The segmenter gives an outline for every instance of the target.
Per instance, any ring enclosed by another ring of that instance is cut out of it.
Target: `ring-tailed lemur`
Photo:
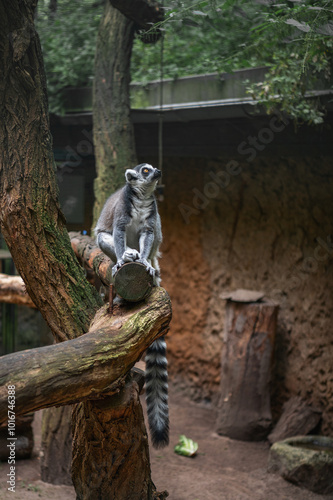
[[[161,222],[154,193],[158,180],[161,176],[161,171],[145,163],[125,171],[126,185],[110,196],[104,205],[95,229],[98,244],[101,249],[115,264],[112,270],[113,275],[126,262],[134,261],[143,263],[149,273],[153,276],[155,285],[160,286],[160,273],[158,261],[159,253],[159,247],[162,241]],[[146,350],[146,371],[145,375],[146,385],[146,396],[148,419],[153,445],[158,448],[168,445],[169,439],[168,394],[166,347],[164,337],[160,337]]]

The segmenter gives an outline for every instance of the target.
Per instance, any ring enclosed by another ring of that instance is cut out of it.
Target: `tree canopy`
[[[182,76],[215,72],[230,72],[238,69],[259,66],[267,66],[268,70],[265,81],[248,89],[250,95],[266,105],[268,112],[272,112],[278,106],[300,121],[319,123],[323,122],[324,110],[317,99],[304,99],[305,89],[310,90],[318,79],[322,82],[322,88],[328,88],[331,77],[331,58],[333,51],[333,28],[331,2],[323,0],[282,0],[278,2],[262,0],[226,0],[222,3],[215,0],[204,1],[190,0],[164,0],[165,20],[158,24],[163,33],[163,69],[161,65],[161,44],[142,44],[139,32],[134,43],[131,65],[132,80],[146,83],[159,77],[162,69],[164,78],[177,78]],[[50,0],[39,0],[37,24],[41,38],[47,75],[51,110],[57,112],[62,110],[62,88],[69,86],[90,86],[93,78],[93,65],[97,29],[103,10],[103,3],[92,0],[58,0],[55,13],[50,7]]]

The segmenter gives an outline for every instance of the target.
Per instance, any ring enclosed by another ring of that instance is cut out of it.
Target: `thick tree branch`
[[[2,302],[21,305],[25,305],[29,307],[36,308],[35,304],[33,302],[29,296],[26,290],[25,284],[21,277],[17,276],[11,276],[4,274],[0,274],[0,302]]]
[[[96,274],[105,285],[109,286],[112,282],[112,268],[114,264],[98,247],[93,238],[76,232],[70,232],[69,234],[72,248],[79,261],[85,269]]]
[[[8,385],[15,385],[16,403],[15,410],[17,415],[52,406],[59,406],[89,399],[97,399],[115,392],[127,373],[150,344],[158,337],[167,333],[171,317],[171,304],[167,292],[161,288],[155,288],[148,300],[142,303],[120,309],[118,316],[110,316],[104,307],[99,310],[93,320],[88,333],[76,339],[53,345],[10,354],[2,357],[0,361],[0,423],[7,419],[8,401]]]

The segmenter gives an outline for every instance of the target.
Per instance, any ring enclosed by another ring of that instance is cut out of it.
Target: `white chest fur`
[[[149,199],[137,200],[133,203],[132,210],[132,216],[131,220],[126,229],[126,235],[127,245],[138,250],[139,250],[139,240],[141,232],[145,225],[145,223],[151,212],[151,206],[154,199],[150,198]]]

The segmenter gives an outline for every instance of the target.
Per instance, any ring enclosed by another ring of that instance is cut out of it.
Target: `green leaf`
[[[198,444],[184,435],[179,436],[179,443],[175,446],[174,451],[178,454],[191,457],[195,455],[198,449]]]

